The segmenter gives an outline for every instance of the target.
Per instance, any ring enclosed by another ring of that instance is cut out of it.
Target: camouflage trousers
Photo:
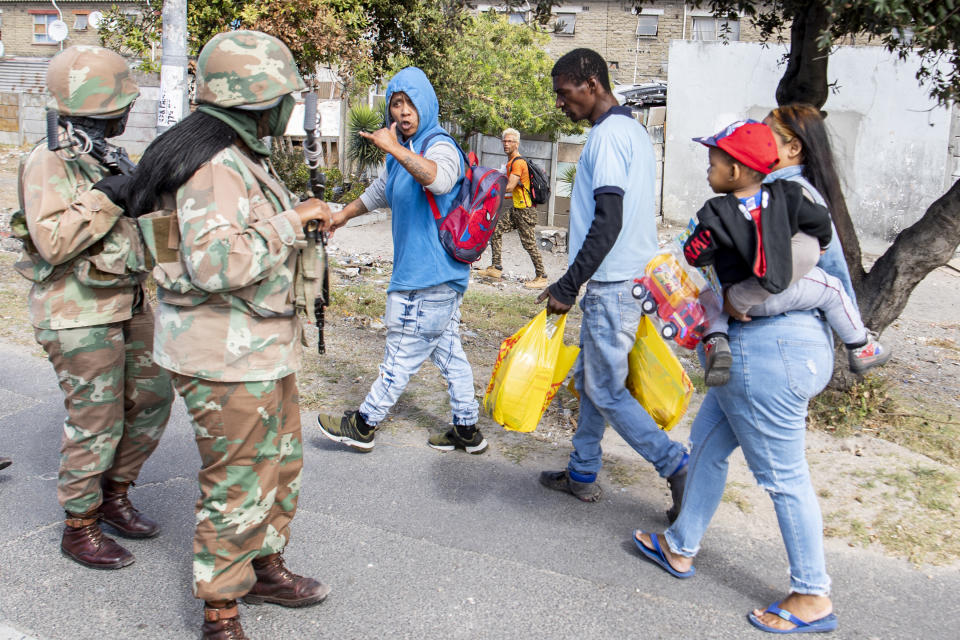
[[[492,253],[492,266],[502,270],[502,235],[516,229],[523,247],[529,255],[534,265],[537,277],[545,277],[546,273],[537,244],[535,227],[538,220],[538,213],[535,207],[523,208],[510,207],[499,218],[490,242]]]
[[[278,380],[258,382],[216,382],[173,373],[174,383],[192,418],[202,466],[199,475],[200,498],[196,505],[196,527],[193,546],[194,596],[207,601],[230,600],[246,595],[256,580],[251,560],[283,551],[289,539],[289,526],[297,507],[302,473],[302,439],[296,376],[292,374]]]
[[[130,319],[122,322],[78,328],[57,330],[36,329],[35,338],[45,350],[58,376],[60,386],[65,395],[66,418],[62,440],[58,487],[58,500],[65,510],[77,514],[83,514],[99,507],[102,501],[101,488],[102,477],[117,482],[135,482],[144,463],[157,446],[167,424],[173,398],[173,391],[168,373],[153,362],[152,351],[154,322],[150,307],[145,306]]]

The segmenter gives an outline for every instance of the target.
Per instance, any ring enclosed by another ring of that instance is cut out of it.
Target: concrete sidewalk
[[[457,452],[439,453],[425,446],[426,432],[413,426],[386,427],[371,454],[355,454],[321,436],[310,413],[303,415],[305,470],[300,508],[286,557],[292,569],[330,582],[334,592],[324,604],[304,609],[241,606],[244,628],[252,638],[571,638],[765,638],[746,623],[745,612],[783,597],[787,582],[785,553],[776,532],[752,530],[749,517],[739,519],[740,527],[715,526],[706,537],[694,580],[679,581],[639,558],[629,539],[635,527],[663,528],[666,491],[659,484],[608,492],[600,503],[589,504],[540,488],[535,479],[540,467],[563,467],[567,451],[554,448],[514,463],[495,453],[476,457]],[[174,639],[198,637],[202,611],[190,592],[190,554],[198,459],[188,420],[178,398],[168,432],[131,493],[136,505],[163,524],[163,532],[156,539],[124,541],[138,561],[121,571],[91,571],[65,559],[58,552],[62,513],[56,502],[55,487],[63,407],[50,364],[21,348],[0,342],[0,448],[16,460],[0,479],[0,639]],[[953,638],[952,622],[960,613],[960,577],[955,570],[916,569],[906,563],[830,541],[827,557],[841,629],[832,638]]]

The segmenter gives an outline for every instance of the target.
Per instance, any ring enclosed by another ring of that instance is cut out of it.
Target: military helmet
[[[139,90],[131,75],[130,70],[124,58],[112,51],[98,46],[76,45],[64,50],[51,59],[47,72],[47,86],[52,98],[47,105],[63,115],[99,118],[110,118],[120,116],[139,95]]]
[[[195,103],[255,110],[267,109],[276,105],[283,96],[306,88],[290,51],[279,39],[261,32],[240,30],[216,34],[201,50],[197,63]]]

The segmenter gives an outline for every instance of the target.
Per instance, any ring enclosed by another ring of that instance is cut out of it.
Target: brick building
[[[747,19],[717,20],[709,10],[694,9],[691,5],[677,0],[657,0],[644,6],[638,14],[630,0],[586,0],[582,3],[566,2],[554,8],[548,28],[552,30],[548,51],[554,59],[575,48],[588,47],[600,53],[609,64],[612,79],[621,84],[633,84],[666,79],[670,40],[716,40],[724,36],[731,41],[759,41],[759,30]],[[510,22],[529,21],[531,12],[521,7],[509,15]],[[493,9],[504,12],[505,8],[493,2],[476,4],[477,11]]]
[[[104,12],[114,5],[121,7],[124,12],[141,13],[143,2],[124,0],[101,2],[86,0],[58,0],[59,12],[52,2],[24,0],[0,0],[0,40],[3,44],[3,58],[14,57],[49,58],[61,50],[61,45],[48,37],[47,24],[59,19],[66,23],[69,35],[62,43],[64,47],[79,44],[99,45],[98,31],[89,23],[89,15],[95,11]]]

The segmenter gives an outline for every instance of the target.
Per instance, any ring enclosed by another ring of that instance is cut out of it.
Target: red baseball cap
[[[693,138],[693,140],[709,147],[716,147],[722,149],[739,162],[765,175],[770,173],[779,162],[776,144],[773,133],[767,125],[753,120],[743,120],[732,123],[713,136],[709,137]]]

